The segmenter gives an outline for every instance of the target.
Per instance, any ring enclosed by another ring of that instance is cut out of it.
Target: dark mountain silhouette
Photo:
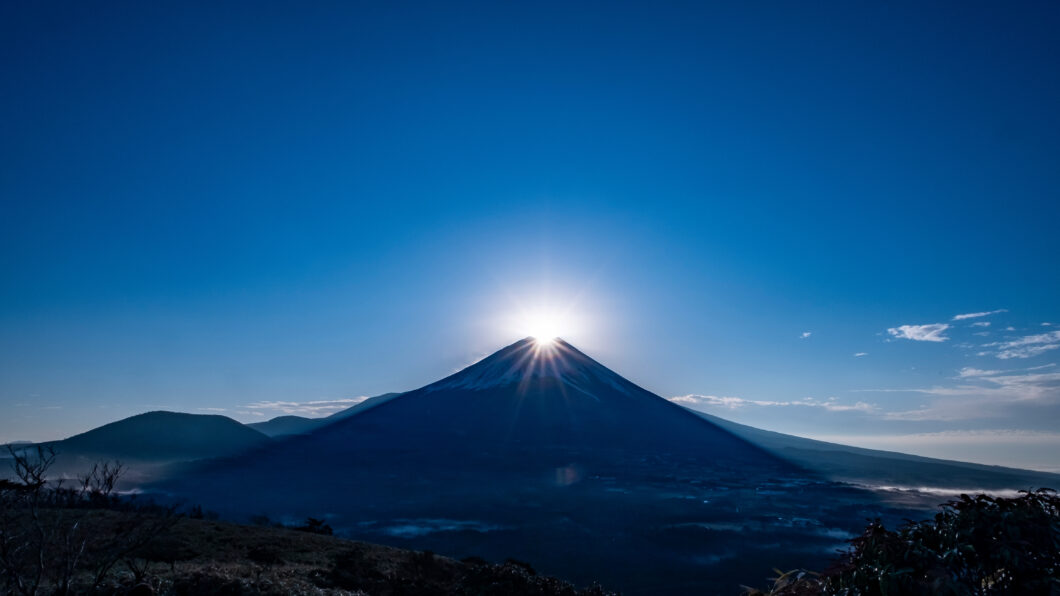
[[[119,461],[127,468],[121,486],[126,487],[170,475],[179,463],[202,459],[227,456],[253,450],[272,441],[267,436],[225,416],[192,414],[162,411],[153,411],[126,418],[59,441],[40,443],[41,447],[54,449],[58,457],[51,471],[56,474],[73,475],[84,473],[99,461]]]
[[[824,476],[848,453],[777,448],[776,438],[701,416],[633,384],[565,342],[541,344],[525,338],[451,376],[411,392],[359,404],[338,419],[308,432],[223,459],[202,463],[157,489],[237,518],[263,513],[281,520],[323,516],[337,532],[355,538],[460,557],[478,555],[497,560],[513,557],[532,561],[543,571],[583,584],[597,579],[628,594],[735,593],[747,577],[758,577],[763,566],[824,568],[830,555],[863,528],[863,519],[879,517],[892,524],[922,515],[938,502],[879,498],[877,494],[835,482]],[[855,466],[891,466],[902,458],[882,460],[858,453]]]
[[[48,445],[52,446],[61,454],[95,455],[123,460],[168,461],[179,461],[231,455],[252,449],[270,441],[266,436],[230,418],[219,415],[203,415],[161,411],[153,411],[120,420]]]
[[[740,437],[785,459],[834,480],[873,485],[946,488],[968,491],[976,490],[1022,489],[1060,486],[1060,475],[1036,471],[939,459],[888,451],[862,448],[810,439],[759,429],[693,410],[697,414]]]
[[[305,434],[326,425],[379,405],[402,393],[389,393],[369,398],[351,407],[332,414],[326,417],[314,418],[292,415],[279,416],[266,421],[246,424],[247,426],[272,437],[276,437]]]
[[[269,442],[266,436],[225,416],[175,413],[177,411],[147,411],[149,412],[104,425],[82,434],[51,443],[59,453],[95,454],[121,459],[160,461],[175,461],[229,455],[246,451]]]
[[[336,531],[353,537],[458,556],[479,555],[500,561],[509,556],[532,561],[544,571],[584,583],[598,579],[632,593],[685,593],[690,589],[738,588],[704,572],[700,551],[736,552],[736,542],[759,543],[753,534],[734,536],[695,525],[710,520],[721,528],[734,528],[732,519],[777,519],[779,515],[821,515],[860,521],[865,517],[851,510],[858,491],[819,484],[799,468],[619,376],[563,341],[544,346],[526,338],[447,378],[369,407],[318,429],[226,459],[210,462],[157,489],[233,517],[263,514],[282,519],[324,515]],[[836,539],[825,535],[806,536],[789,528],[777,531],[769,543],[795,541],[825,551]],[[753,556],[733,567],[732,578],[761,572]],[[829,490],[827,501],[810,492]]]
[[[304,434],[317,428],[322,425],[323,418],[312,418],[294,415],[283,415],[265,421],[245,424],[249,427],[270,437],[279,437],[289,435],[295,435]]]
[[[360,404],[340,419],[304,435],[213,466],[195,477],[207,487],[208,479],[238,479],[237,483],[269,482],[277,474],[310,477],[334,473],[365,475],[378,471],[396,479],[465,478],[484,472],[528,481],[552,478],[557,468],[577,465],[583,474],[617,474],[649,458],[664,456],[742,475],[782,473],[795,467],[695,414],[633,384],[561,340],[544,348],[528,337],[451,376],[417,390],[371,404]]]

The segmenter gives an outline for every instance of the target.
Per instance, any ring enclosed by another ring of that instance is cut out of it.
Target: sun
[[[525,334],[533,338],[539,346],[547,346],[553,344],[558,338],[569,330],[569,323],[561,313],[550,311],[539,311],[524,314],[522,327]]]
[[[599,313],[579,307],[579,296],[557,298],[528,291],[525,292],[510,292],[508,297],[511,301],[510,308],[489,322],[490,326],[503,332],[503,338],[533,338],[535,347],[540,349],[557,347],[564,341],[583,342]]]

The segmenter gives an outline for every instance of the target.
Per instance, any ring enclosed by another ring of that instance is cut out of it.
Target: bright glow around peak
[[[605,311],[605,306],[585,288],[577,289],[577,284],[570,284],[567,289],[542,287],[538,288],[528,285],[505,288],[503,294],[489,296],[490,304],[481,306],[481,310],[487,312],[493,308],[497,308],[493,315],[482,318],[480,323],[489,329],[488,335],[491,344],[532,337],[534,347],[540,349],[556,347],[556,340],[562,339],[580,345],[593,345],[592,338],[594,331],[599,328],[599,320]],[[592,309],[586,308],[586,303],[591,303]],[[557,284],[541,284],[547,286]]]
[[[523,314],[521,326],[523,333],[533,338],[538,346],[544,347],[553,344],[557,338],[570,331],[571,327],[570,323],[564,315],[555,311],[537,311]]]

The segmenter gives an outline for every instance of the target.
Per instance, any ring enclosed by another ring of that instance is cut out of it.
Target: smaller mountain
[[[58,456],[51,469],[52,473],[67,476],[83,474],[99,461],[120,462],[126,467],[121,486],[126,487],[167,476],[184,463],[208,458],[234,456],[257,448],[272,442],[266,435],[225,416],[192,414],[163,411],[153,411],[123,419],[62,440],[36,444],[42,447],[54,449]],[[20,446],[31,449],[33,444]],[[6,471],[7,465],[0,465]]]
[[[192,414],[163,411],[153,411],[123,419],[71,437],[61,441],[50,443],[60,454],[98,455],[123,460],[162,462],[167,461],[185,461],[213,457],[223,457],[243,452],[270,442],[265,435],[225,416]]]
[[[887,451],[862,448],[810,439],[755,428],[694,410],[690,410],[737,436],[795,464],[832,480],[870,486],[907,487],[924,487],[965,491],[1011,489],[1023,489],[1060,486],[1060,475],[1043,472],[939,459]]]
[[[278,437],[305,434],[320,427],[326,419],[322,418],[311,418],[294,415],[283,415],[262,422],[248,423],[246,426],[270,437]]]
[[[292,415],[279,416],[263,422],[250,423],[245,425],[270,437],[276,437],[307,434],[321,427],[380,405],[403,394],[394,392],[369,398],[351,407],[321,418],[314,418]]]

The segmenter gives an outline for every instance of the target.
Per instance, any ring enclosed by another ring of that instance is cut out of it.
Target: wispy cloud
[[[946,341],[950,339],[942,334],[951,326],[944,323],[932,323],[934,324],[916,325],[904,325],[894,328],[890,328],[887,330],[889,334],[897,338],[919,341],[940,342]]]
[[[1005,389],[1013,390],[1011,395],[1014,399],[1023,400],[1036,400],[1044,397],[1048,398],[1057,397],[1057,393],[1060,388],[1060,372],[1039,372],[1016,374],[1007,374],[997,371],[976,371],[981,373],[974,377],[990,385]],[[970,369],[963,369],[963,374]]]
[[[980,321],[978,322],[974,322],[973,321],[972,326],[979,327],[989,327],[992,323],[988,321]]]
[[[951,386],[936,386],[927,388],[868,390],[869,392],[898,393],[918,393],[931,396],[931,401],[919,408],[909,410],[882,412],[882,418],[889,420],[920,421],[948,421],[993,418],[1010,418],[1015,407],[1033,408],[1038,413],[1055,410],[1060,404],[1060,372],[1042,372],[1054,366],[1048,365],[1010,371],[988,370],[967,367],[960,370],[956,378],[961,383]]]
[[[980,312],[968,313],[955,315],[951,320],[956,321],[977,318],[1008,312],[1008,309],[996,309],[998,310]]]
[[[997,350],[993,352],[983,352],[979,355],[987,355],[992,354],[1001,360],[1016,359],[1024,359],[1032,357],[1060,348],[1060,330],[1051,332],[1026,336],[1015,340],[985,344],[983,347],[993,347]]]
[[[853,354],[854,357],[857,358],[863,357],[868,355],[868,353],[866,352],[858,352]]]
[[[239,410],[235,410],[234,413],[238,415],[245,416],[260,418],[266,418],[267,416],[265,412],[261,411]]]
[[[806,332],[801,333],[800,338],[805,339],[805,338],[809,338],[812,334],[812,332],[808,331],[804,331]]]
[[[256,415],[265,412],[281,413],[288,415],[298,415],[310,417],[326,416],[350,407],[366,400],[368,396],[330,400],[318,400],[302,402],[284,401],[260,401],[243,406],[247,412]]]
[[[1060,344],[1049,344],[1047,345],[1029,346],[1013,349],[999,351],[996,355],[1001,359],[1008,359],[1019,358],[1024,359],[1034,357],[1049,351],[1060,348]]]
[[[971,367],[964,367],[958,374],[958,378],[980,377],[1001,374],[1001,371],[995,370],[988,370],[978,369]]]
[[[893,442],[896,446],[913,442],[935,442],[943,444],[963,443],[977,445],[986,442],[1039,442],[1060,444],[1060,433],[1044,431],[1009,429],[980,429],[978,430],[948,430],[933,432],[886,435],[873,435],[869,437],[862,435],[829,435],[817,438],[838,442],[855,443],[860,439],[870,438],[876,442]]]
[[[749,407],[804,407],[821,408],[825,410],[834,412],[849,411],[871,412],[877,409],[874,405],[864,402],[858,402],[854,404],[840,404],[834,396],[824,400],[820,400],[808,397],[801,400],[785,401],[751,400],[737,397],[689,394],[684,396],[671,397],[669,401],[690,406],[702,406],[735,409]]]

